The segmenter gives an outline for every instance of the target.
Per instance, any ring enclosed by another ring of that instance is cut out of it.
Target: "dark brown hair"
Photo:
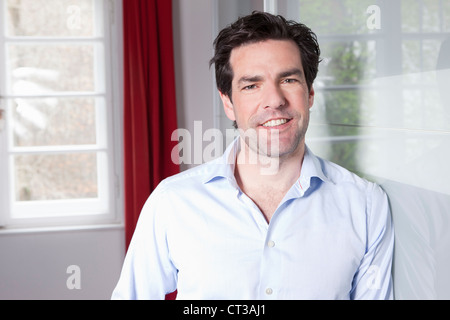
[[[230,62],[231,51],[235,48],[245,44],[254,43],[267,40],[291,40],[295,42],[300,50],[301,59],[308,88],[310,90],[318,72],[318,66],[320,62],[320,49],[318,44],[316,35],[306,25],[292,21],[288,21],[280,15],[276,16],[269,13],[255,11],[251,14],[240,18],[235,22],[222,30],[218,35],[214,42],[214,46],[215,52],[214,56],[210,61],[210,66],[215,63],[215,70],[217,87],[220,92],[227,95],[231,100],[231,85],[233,78],[233,71]]]

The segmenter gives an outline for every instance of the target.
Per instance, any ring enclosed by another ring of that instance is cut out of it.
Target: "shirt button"
[[[267,243],[268,247],[273,248],[275,246],[275,242],[271,240],[272,241],[270,241]]]
[[[266,292],[267,295],[271,295],[273,292],[274,291],[270,288],[267,288],[265,292]]]

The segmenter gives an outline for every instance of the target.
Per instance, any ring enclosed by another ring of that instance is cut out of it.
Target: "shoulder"
[[[192,201],[193,197],[197,198],[201,195],[205,194],[210,186],[207,182],[217,177],[226,177],[228,170],[227,165],[222,163],[219,158],[212,161],[199,165],[181,172],[172,176],[166,178],[160,182],[150,196],[148,202],[152,203],[159,202],[163,202],[167,205],[167,201],[171,203],[175,201],[181,200]]]
[[[166,191],[174,188],[183,187],[183,188],[197,186],[204,184],[210,177],[214,176],[218,166],[220,166],[220,162],[216,161],[205,163],[191,168],[169,177],[161,181],[157,188]]]
[[[321,159],[320,160],[323,164],[325,173],[337,188],[341,188],[343,193],[349,196],[350,200],[360,199],[365,204],[366,210],[366,214],[373,219],[374,215],[382,219],[389,219],[390,212],[388,196],[384,190],[377,183],[364,178],[353,172],[337,164],[327,160]]]
[[[317,158],[324,174],[331,183],[333,189],[351,200],[355,200],[358,199],[364,202],[369,212],[371,207],[376,204],[383,203],[387,204],[387,196],[384,190],[375,182],[369,180],[335,163],[325,159],[318,157]]]
[[[385,191],[376,183],[364,178],[337,164],[321,158],[318,158],[322,167],[323,172],[330,182],[327,187],[329,192],[339,199],[339,204],[345,207],[349,212],[353,212],[353,218],[360,217],[365,223],[366,227],[371,235],[380,233],[380,230],[390,230],[392,222],[388,197]]]
[[[336,186],[342,186],[351,187],[363,191],[370,190],[376,188],[381,188],[375,183],[366,179],[355,173],[335,163],[325,159],[318,157],[318,158],[325,176]]]
[[[172,210],[167,210],[170,208],[174,208],[183,198],[185,202],[190,199],[192,202],[193,195],[196,191],[201,190],[203,183],[202,181],[209,171],[208,165],[203,164],[163,179],[151,193],[143,206],[140,216],[141,221],[145,217],[152,219],[159,219],[166,220],[169,214]]]

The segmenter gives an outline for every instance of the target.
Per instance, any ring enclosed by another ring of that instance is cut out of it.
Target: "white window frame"
[[[0,60],[4,65],[6,60],[7,43],[85,43],[96,44],[95,56],[96,65],[95,75],[104,77],[104,81],[97,82],[102,85],[93,93],[67,93],[51,94],[52,97],[96,97],[96,119],[97,141],[96,145],[55,147],[13,147],[11,129],[11,117],[8,111],[7,100],[19,97],[8,93],[7,74],[0,75],[0,109],[4,110],[0,127],[0,229],[11,229],[37,227],[100,225],[123,225],[123,181],[122,138],[123,134],[122,117],[122,57],[122,4],[120,0],[94,0],[96,12],[104,17],[95,21],[103,21],[103,26],[98,26],[104,34],[91,38],[32,38],[6,37],[6,21],[0,24]],[[88,199],[16,202],[14,198],[14,181],[13,158],[15,154],[66,154],[76,152],[93,152],[97,153],[98,198]],[[0,18],[6,14],[6,1],[0,1]],[[44,95],[32,97],[46,97]]]

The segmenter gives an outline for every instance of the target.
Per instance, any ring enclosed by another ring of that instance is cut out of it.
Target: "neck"
[[[299,178],[305,150],[305,145],[303,140],[294,152],[280,157],[270,157],[258,154],[253,151],[241,140],[241,149],[237,155],[235,173],[236,178],[241,188],[252,186],[266,187],[270,189],[275,187],[287,191],[295,182]]]

